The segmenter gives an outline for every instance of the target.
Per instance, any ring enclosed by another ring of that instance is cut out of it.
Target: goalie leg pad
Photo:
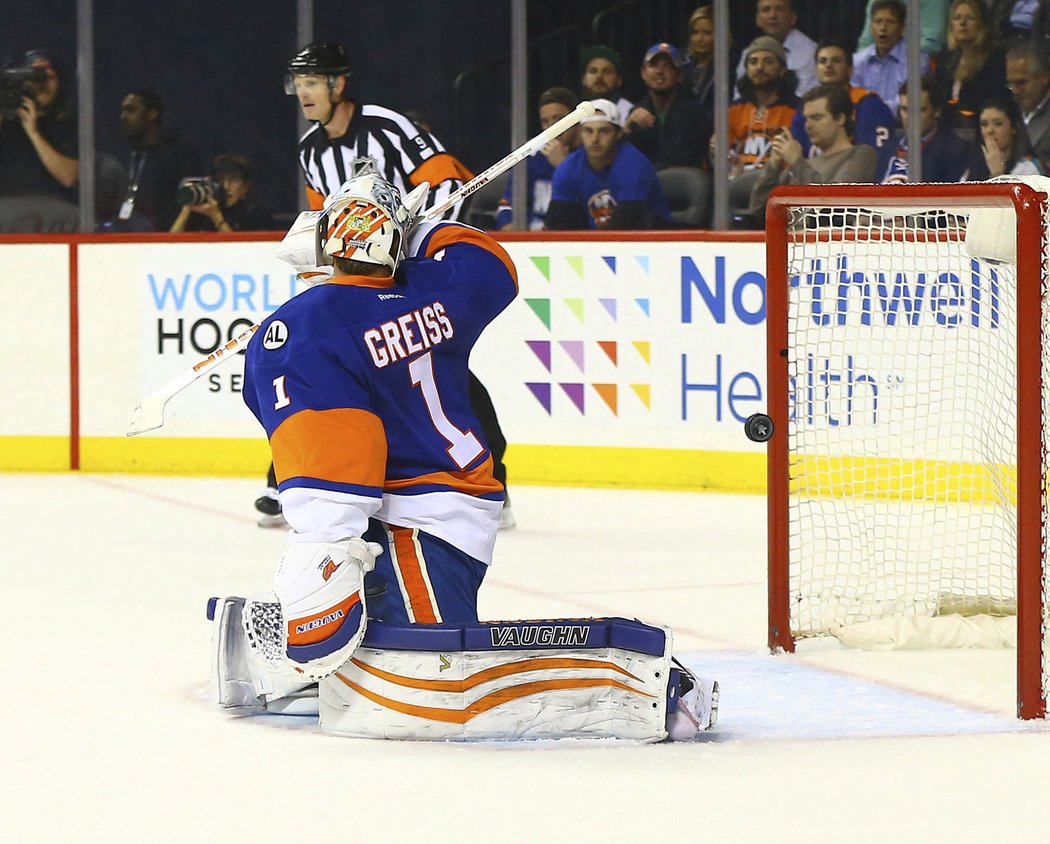
[[[310,679],[319,680],[335,670],[350,657],[364,636],[367,619],[364,588],[364,575],[372,569],[381,547],[357,537],[337,543],[289,542],[274,577],[274,589],[280,604],[287,656]]]
[[[279,628],[272,623],[273,614],[256,611],[260,607],[269,607],[276,611],[279,625],[279,606],[275,603],[263,603],[233,596],[209,599],[208,616],[213,625],[210,697],[219,707],[239,709],[248,712],[276,712],[288,714],[317,714],[316,687],[284,661],[280,649]]]
[[[678,710],[681,671],[672,678],[671,631],[632,620],[613,618],[451,625],[402,626],[373,622],[361,647],[345,665],[320,683],[320,725],[325,732],[356,737],[438,740],[446,741],[587,738],[614,738],[654,742],[668,738],[668,709]]]

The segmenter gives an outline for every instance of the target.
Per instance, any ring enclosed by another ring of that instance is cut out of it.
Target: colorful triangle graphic
[[[584,345],[583,341],[559,341],[559,344],[574,362],[582,373],[584,370]]]
[[[582,279],[583,277],[583,256],[567,256],[566,261],[578,277]]]
[[[635,259],[644,272],[648,275],[650,271],[650,259],[648,255],[637,255]]]
[[[650,300],[647,298],[636,298],[635,301],[646,315],[646,316],[650,316]]]
[[[541,321],[549,331],[551,328],[551,315],[550,300],[545,298],[524,298],[525,302]]]
[[[617,271],[617,260],[616,256],[602,256],[602,258],[605,263],[615,275]]]
[[[580,322],[582,324],[584,321],[584,300],[581,298],[567,298],[563,300]]]
[[[550,341],[526,341],[526,345],[537,357],[549,373],[551,370],[551,345]]]
[[[618,356],[617,341],[597,341],[598,346],[602,349],[615,366],[618,364]]]
[[[527,387],[544,408],[549,416],[551,413],[552,387],[550,383],[526,383]]]
[[[633,341],[632,344],[636,349],[647,364],[651,364],[651,350],[649,341]]]
[[[550,258],[545,256],[532,256],[531,260],[536,267],[548,282],[550,280]]]
[[[642,402],[647,409],[651,409],[650,384],[644,383],[640,384],[632,384],[630,385],[632,389]]]
[[[617,300],[613,298],[600,298],[598,301],[609,314],[615,322],[617,319]]]
[[[568,397],[582,414],[585,412],[584,384],[580,383],[560,383],[559,385]]]
[[[594,383],[592,386],[605,403],[610,409],[614,415],[617,415],[617,384]]]

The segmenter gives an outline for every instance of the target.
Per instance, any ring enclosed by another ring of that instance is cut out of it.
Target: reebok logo
[[[327,557],[321,572],[322,578],[327,582],[330,578],[342,564],[335,564],[333,560],[329,557]]]
[[[397,299],[402,299],[407,298],[401,294],[379,294],[378,297],[380,300]]]

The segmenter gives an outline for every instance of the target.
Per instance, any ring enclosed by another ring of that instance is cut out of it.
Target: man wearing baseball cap
[[[818,83],[815,66],[815,57],[816,43],[795,26],[798,17],[795,0],[757,0],[755,22],[762,33],[780,44],[785,56],[784,65],[794,72],[797,78],[797,85],[794,92],[799,97]],[[742,58],[736,70],[736,76],[739,81],[746,76],[745,59]]]
[[[602,98],[614,101],[617,105],[620,113],[621,123],[626,120],[633,104],[621,95],[622,81],[622,63],[620,55],[615,49],[605,45],[595,45],[582,49],[580,53],[581,83],[581,100],[590,100]]]
[[[546,217],[546,228],[557,230],[600,229],[642,229],[665,225],[670,221],[667,202],[652,165],[645,156],[632,146],[621,142],[622,129],[618,106],[608,99],[591,100],[596,112],[580,121],[581,146],[569,155],[554,172],[551,200]]]
[[[678,49],[666,41],[651,46],[646,52],[641,68],[641,77],[647,89],[647,94],[632,110],[625,125],[628,140],[647,156],[657,170],[677,166],[700,168],[705,160],[712,131],[711,121],[699,102],[680,86],[683,58]]]

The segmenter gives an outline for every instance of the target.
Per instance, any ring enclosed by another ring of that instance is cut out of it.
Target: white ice
[[[7,662],[0,681],[0,841],[212,842],[323,840],[414,842],[825,841],[1028,841],[1047,835],[1050,731],[1014,719],[1014,651],[863,654],[826,644],[792,656],[770,656],[765,648],[765,499],[750,496],[516,487],[513,498],[520,527],[500,535],[496,562],[482,589],[482,615],[491,618],[622,615],[673,626],[685,662],[722,683],[720,723],[708,740],[691,744],[642,745],[576,742],[463,745],[348,740],[324,735],[300,720],[231,717],[210,707],[203,694],[210,632],[204,613],[208,596],[264,590],[283,542],[283,532],[256,528],[252,506],[259,485],[252,480],[0,474],[0,558]]]

